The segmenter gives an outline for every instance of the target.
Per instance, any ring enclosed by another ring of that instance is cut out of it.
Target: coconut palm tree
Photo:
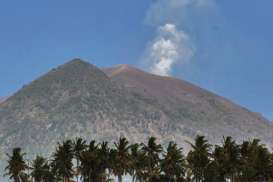
[[[52,167],[50,163],[47,162],[45,163],[43,169],[44,167],[43,182],[56,182],[56,180],[57,182],[55,173],[52,169]]]
[[[63,182],[65,182],[69,181],[70,178],[73,177],[73,162],[72,162],[74,154],[73,151],[72,145],[72,141],[70,140],[66,140],[65,142],[64,140],[62,144],[58,143],[58,145],[54,154],[53,155],[53,162],[54,168],[56,172],[56,175],[61,178]]]
[[[108,143],[104,142],[98,144],[93,140],[86,147],[86,142],[81,139],[63,141],[57,145],[56,150],[52,156],[52,160],[48,161],[41,156],[37,156],[32,163],[32,167],[28,167],[24,159],[24,153],[22,153],[20,148],[16,148],[12,151],[12,155],[8,155],[8,164],[6,168],[6,174],[15,182],[29,182],[35,180],[31,182],[69,182],[73,176],[73,157],[78,160],[77,164],[81,177],[82,182],[112,182],[111,174],[117,176],[119,182],[122,182],[123,176],[129,173],[133,178],[133,182],[223,182],[227,181],[236,182],[273,182],[273,155],[270,150],[257,139],[251,141],[247,141],[239,145],[230,137],[225,137],[221,146],[216,145],[211,155],[210,152],[211,146],[204,136],[197,136],[194,143],[188,143],[192,146],[192,150],[188,154],[186,160],[181,150],[176,143],[170,142],[167,148],[163,151],[162,146],[156,143],[156,139],[153,137],[149,138],[147,144],[140,144],[136,143],[130,146],[126,138],[122,137],[115,143],[113,148],[109,148]],[[32,178],[25,172],[28,169],[32,169],[31,174]]]
[[[189,166],[193,174],[193,179],[197,182],[203,181],[206,174],[205,175],[208,166],[210,162],[210,152],[211,146],[205,138],[204,136],[197,136],[195,139],[195,143],[193,144],[189,142],[187,142],[191,145],[192,149],[188,154],[187,159]]]
[[[79,167],[83,181],[84,182],[95,182],[95,171],[94,173],[97,163],[96,155],[93,152],[89,151],[83,151],[80,156],[80,162],[81,160],[80,169]]]
[[[130,145],[130,156],[131,160],[130,173],[132,177],[132,181],[135,182],[139,181],[140,182],[147,180],[148,162],[148,158],[145,153],[140,147],[141,147],[141,145],[137,143]]]
[[[31,175],[34,181],[35,182],[46,182],[48,177],[48,173],[50,172],[49,169],[50,169],[48,163],[47,165],[47,160],[41,156],[38,155],[32,163],[32,170]]]
[[[101,144],[97,144],[94,140],[90,142],[88,149],[81,152],[80,157],[80,169],[79,167],[84,182],[103,182],[108,181],[110,180],[109,175],[108,175],[106,170],[108,169],[109,171],[110,167],[110,161],[109,152],[110,150],[107,142],[102,142]]]
[[[139,144],[137,143],[133,144],[130,147],[130,153],[131,163],[130,168],[129,172],[130,170],[130,174],[132,177],[132,182],[135,182],[137,179],[136,173],[137,169],[137,164],[139,153],[140,155]]]
[[[95,182],[97,179],[97,167],[99,166],[98,151],[98,146],[96,143],[96,141],[92,140],[94,141],[91,141],[87,149],[81,152],[80,156],[80,165],[79,169],[83,180],[83,182]]]
[[[265,182],[270,180],[273,175],[273,170],[272,157],[270,154],[270,153],[267,148],[263,145],[259,145],[257,150],[256,153],[255,168],[254,166],[256,173],[255,179],[259,182]]]
[[[145,154],[147,157],[147,161],[148,165],[147,172],[148,175],[156,174],[155,172],[159,166],[160,158],[159,156],[162,151],[162,147],[161,145],[156,143],[156,138],[154,137],[150,137],[147,144],[142,143],[142,150]]]
[[[184,180],[186,163],[185,162],[185,158],[183,154],[182,153],[182,148],[178,148],[177,144],[173,142],[170,142],[167,148],[167,150],[163,156],[163,158],[161,162],[161,169],[164,173],[165,179],[167,182],[173,182],[182,181]]]
[[[260,144],[260,140],[256,139],[255,139],[251,141],[245,141],[241,146],[241,163],[242,163],[240,179],[242,182],[253,181],[263,182],[273,180],[273,160],[272,155],[265,146],[266,145]]]
[[[5,175],[8,175],[10,179],[11,179],[15,182],[21,182],[26,180],[27,179],[27,175],[25,172],[26,169],[28,169],[28,167],[24,159],[25,154],[23,152],[22,154],[21,148],[14,148],[12,152],[12,155],[7,154],[8,160],[8,164],[5,169],[6,172]]]
[[[99,181],[106,181],[108,179],[109,181],[110,176],[106,174],[108,169],[109,174],[110,172],[110,150],[108,146],[108,142],[105,142],[105,141],[101,143],[99,148],[98,149],[98,157],[99,163],[98,167]]]
[[[121,137],[117,143],[115,142],[114,144],[115,148],[110,151],[110,155],[112,159],[111,162],[111,169],[116,176],[118,177],[118,181],[121,182],[122,182],[122,176],[127,174],[129,171],[131,163],[129,152],[130,147],[129,144],[128,140],[124,137]]]
[[[253,153],[251,145],[251,142],[247,141],[245,141],[241,144],[240,148],[241,158],[241,174],[239,178],[241,182],[247,182],[254,178],[255,174],[255,170],[253,166],[254,165],[251,165],[253,157],[254,159],[256,155],[256,154]],[[257,142],[253,140],[254,144],[255,143]]]
[[[235,178],[236,175],[239,174],[240,164],[240,148],[232,138],[232,137],[228,136],[230,137],[224,137],[223,144],[223,146],[216,146],[214,156],[215,161],[218,162],[219,167],[219,171],[222,171],[222,175],[224,179],[230,179],[231,182],[234,182]]]
[[[82,152],[86,149],[87,145],[86,146],[86,141],[81,138],[76,138],[73,142],[73,150],[76,160],[76,170],[77,182],[79,181],[79,160],[81,152]]]
[[[213,161],[211,161],[208,165],[206,169],[206,172],[204,174],[204,180],[202,181],[207,182],[221,182],[225,181],[224,177],[222,176],[220,171],[221,171],[218,164],[214,159]]]
[[[32,168],[31,176],[34,181],[35,182],[52,182],[56,181],[54,174],[50,165],[48,161],[43,157],[38,155],[33,161],[32,163],[31,170]]]

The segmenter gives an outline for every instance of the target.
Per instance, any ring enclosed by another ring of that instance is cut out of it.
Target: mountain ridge
[[[148,96],[155,96],[161,100],[165,97],[170,97],[170,95],[174,97],[174,100],[181,99],[178,95],[179,95],[179,90],[184,90],[184,93],[180,91],[180,95],[184,95],[182,97],[186,96],[183,94],[190,95],[197,95],[197,98],[189,98],[192,99],[203,99],[204,97],[213,98],[209,101],[213,104],[219,105],[225,110],[231,113],[236,112],[238,114],[243,113],[245,117],[246,115],[262,122],[266,126],[272,127],[272,123],[262,115],[251,111],[245,107],[243,107],[227,99],[212,92],[206,90],[200,87],[194,85],[186,81],[178,79],[173,77],[169,77],[159,76],[145,72],[141,70],[125,65],[127,66],[122,66],[123,70],[118,67],[110,68],[106,68],[102,70],[107,74],[107,75],[118,83],[120,83],[123,85],[127,85],[127,87],[133,89],[134,92],[144,92],[141,94],[146,94],[148,91]],[[159,78],[159,84],[155,85],[155,84]],[[169,82],[165,85],[164,87],[164,82]],[[244,123],[249,124],[245,120]],[[142,77],[144,73],[146,76]],[[114,70],[120,70],[117,72]],[[140,86],[143,89],[139,89]],[[115,74],[111,73],[115,72]],[[150,87],[154,86],[154,88]]]
[[[0,105],[0,145],[3,152],[15,147],[23,147],[30,151],[37,151],[41,153],[47,153],[53,150],[56,142],[66,138],[81,137],[88,139],[95,139],[99,141],[106,140],[112,141],[121,136],[126,136],[131,141],[141,142],[146,140],[148,136],[156,136],[163,145],[172,139],[185,148],[185,140],[191,140],[197,135],[204,135],[213,143],[220,143],[223,136],[229,135],[240,141],[255,137],[259,138],[268,145],[272,145],[273,125],[267,119],[212,93],[185,81],[170,77],[164,77],[150,74],[128,65],[122,65],[108,69],[100,69],[93,65],[79,59],[75,59],[48,72],[24,87]]]
[[[184,83],[196,88],[204,92],[204,91],[210,94],[214,95],[223,99],[227,102],[231,104],[236,105],[241,108],[250,112],[258,116],[263,117],[267,120],[269,121],[270,120],[263,115],[263,114],[258,112],[252,111],[246,107],[240,105],[240,104],[233,101],[215,93],[204,88],[198,86],[189,82],[175,77],[169,76],[163,76],[154,74],[147,72],[144,71],[138,68],[131,66],[127,64],[119,64],[119,65],[112,67],[106,68],[102,68],[102,71],[106,73],[110,78],[112,78],[116,79],[115,77],[119,76],[119,74],[125,74],[129,72],[137,72],[164,79],[172,81],[180,82],[184,82]]]
[[[5,100],[5,98],[4,97],[0,97],[0,104],[4,102]]]

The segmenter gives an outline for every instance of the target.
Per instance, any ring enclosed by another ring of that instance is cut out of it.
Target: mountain
[[[192,138],[198,134],[205,135],[213,142],[218,142],[222,140],[222,136],[232,136],[240,141],[249,139],[254,137],[258,137],[268,144],[272,144],[273,128],[273,124],[266,119],[261,114],[252,112],[247,109],[236,104],[222,97],[203,89],[188,82],[171,77],[167,77],[154,75],[132,67],[128,65],[120,65],[116,67],[102,70],[114,81],[118,84],[124,86],[128,90],[133,93],[144,96],[148,98],[154,98],[158,103],[162,111],[172,123],[174,123],[176,129],[180,128],[180,135],[185,135]]]
[[[146,126],[150,123],[158,124],[163,123],[163,118],[160,118],[156,115],[162,115],[161,110],[157,108],[156,101],[131,93],[113,82],[106,74],[96,67],[80,60],[76,59],[68,63],[53,70],[29,84],[10,97],[0,107],[0,145],[3,152],[15,146],[26,148],[30,153],[51,151],[55,146],[56,142],[65,138],[71,138],[77,136],[83,136],[84,138],[102,140],[112,140],[116,139],[121,135],[127,135],[131,140],[146,139],[150,133]]]
[[[105,140],[112,141],[121,136],[126,136],[132,141],[142,142],[146,140],[148,136],[156,136],[162,144],[174,140],[184,146],[184,140],[190,140],[198,134],[207,136],[210,141],[216,143],[220,142],[223,136],[228,135],[232,136],[240,141],[246,139],[257,137],[269,145],[273,145],[273,124],[261,116],[252,112],[210,92],[184,81],[170,77],[165,77],[153,75],[127,65],[122,65],[112,68],[102,69],[78,59],[74,59],[42,76],[24,87],[0,105],[0,141],[1,151],[7,151],[14,147],[23,147],[28,154],[45,153],[53,150],[57,141],[78,136],[88,139]]]

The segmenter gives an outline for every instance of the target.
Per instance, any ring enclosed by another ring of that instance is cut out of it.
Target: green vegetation
[[[230,137],[223,138],[222,145],[211,146],[204,136],[197,136],[193,143],[189,143],[192,148],[186,156],[176,143],[170,142],[166,149],[156,142],[156,138],[152,137],[145,143],[137,144],[130,144],[126,138],[122,137],[110,147],[107,142],[97,143],[94,140],[89,143],[81,138],[77,138],[74,140],[67,140],[57,144],[56,149],[49,159],[38,155],[28,166],[24,158],[26,154],[22,153],[20,148],[13,149],[12,154],[8,154],[8,163],[6,169],[6,174],[15,182],[69,182],[73,181],[82,182],[107,182],[114,181],[115,177],[119,182],[123,182],[125,174],[132,176],[132,182],[234,182],[273,182],[273,154],[262,144],[256,139],[238,144]]]

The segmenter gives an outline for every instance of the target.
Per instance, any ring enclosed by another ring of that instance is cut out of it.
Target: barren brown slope
[[[0,97],[0,102],[3,102],[5,99],[5,97]]]
[[[150,98],[155,98],[160,104],[163,111],[171,121],[175,123],[176,129],[183,128],[181,135],[185,135],[191,137],[197,134],[202,134],[208,136],[212,141],[217,142],[223,136],[229,135],[234,137],[239,140],[243,140],[255,137],[261,138],[261,139],[269,144],[272,144],[273,128],[273,124],[260,115],[252,112],[224,98],[196,86],[185,81],[170,77],[165,77],[154,75],[126,65],[120,65],[114,68],[104,69],[105,73],[119,84],[123,85],[134,93]]]
[[[5,97],[0,97],[0,104],[4,102],[7,98]]]

